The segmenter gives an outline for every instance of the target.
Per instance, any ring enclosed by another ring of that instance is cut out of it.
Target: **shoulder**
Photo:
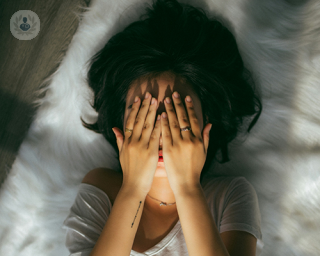
[[[122,173],[120,173],[108,168],[99,167],[92,170],[87,173],[83,179],[82,182],[83,183],[92,185],[100,189],[105,192],[108,196],[113,206],[113,203],[121,187],[122,183]]]
[[[239,201],[248,200],[250,199],[253,203],[258,201],[257,196],[255,189],[251,183],[244,177],[240,176],[218,176],[220,177],[215,177],[205,183],[203,188],[205,193],[207,197],[215,198],[215,200],[223,200],[227,204],[231,202]]]
[[[216,177],[212,177],[205,182],[204,183],[204,187],[208,185],[209,184],[212,186],[221,186],[225,188],[226,189],[233,189],[239,187],[245,187],[252,188],[252,186],[251,184],[245,177],[241,176],[214,176]]]
[[[244,177],[234,176],[211,176],[202,182],[203,189],[204,188],[209,189],[210,191],[213,189],[217,189],[222,191],[222,190],[226,192],[226,190],[231,188],[235,186],[240,183],[246,182],[246,180]]]
[[[235,177],[232,179],[230,181],[228,188],[229,192],[236,192],[234,191],[240,192],[240,191],[244,194],[249,194],[256,195],[256,193],[255,189],[251,183],[244,177],[240,176],[241,177]]]
[[[254,187],[245,177],[241,176],[232,176],[228,177],[225,177],[219,180],[220,185],[222,186],[221,190],[223,190],[224,198],[225,202],[238,201],[244,201],[249,200],[257,203],[257,195],[256,191]]]

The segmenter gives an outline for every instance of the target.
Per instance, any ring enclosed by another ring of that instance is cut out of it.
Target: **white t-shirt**
[[[243,177],[217,177],[209,181],[203,189],[212,215],[220,233],[232,230],[237,230],[249,232],[258,239],[257,245],[256,256],[260,255],[263,246],[261,228],[260,230],[261,218],[258,202],[258,198],[254,187]],[[66,240],[65,244],[72,256],[89,256],[99,237],[104,227],[112,208],[111,203],[106,193],[100,189],[90,184],[81,183],[77,196],[68,216],[63,223],[63,228],[67,230]],[[179,219],[173,229],[157,244],[143,253],[141,253],[131,250],[130,256],[154,255],[161,256],[188,256],[188,251]]]

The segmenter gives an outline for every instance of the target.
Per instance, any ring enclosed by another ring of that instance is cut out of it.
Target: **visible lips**
[[[159,157],[164,155],[162,155],[162,150],[159,150]]]

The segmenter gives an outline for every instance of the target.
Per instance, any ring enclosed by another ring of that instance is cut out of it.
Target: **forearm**
[[[186,243],[189,255],[192,256],[229,256],[228,252],[221,238],[217,227],[211,215],[209,208],[207,204],[205,195],[200,185],[199,186],[190,188],[186,190],[181,191],[175,195],[177,209],[179,217]]]
[[[122,187],[119,192],[115,200],[110,214],[98,240],[89,256],[129,256],[132,248],[134,239],[138,228],[144,206],[144,203],[146,195],[137,190]]]

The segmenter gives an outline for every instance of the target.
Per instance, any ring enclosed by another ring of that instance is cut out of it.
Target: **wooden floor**
[[[71,40],[79,25],[79,21],[75,14],[81,12],[78,6],[88,7],[90,0],[49,0],[45,1],[41,0],[12,0],[8,1],[0,1],[0,26],[1,30],[0,51],[0,158],[0,188],[9,172],[15,159],[20,146],[31,124],[31,119],[34,115],[36,110],[32,103],[36,98],[35,92],[39,87],[42,81],[53,73],[58,67],[65,54],[67,48]],[[41,29],[38,35],[32,40],[18,40],[10,33],[10,20],[12,15],[19,10],[30,10],[36,13],[40,19]]]

